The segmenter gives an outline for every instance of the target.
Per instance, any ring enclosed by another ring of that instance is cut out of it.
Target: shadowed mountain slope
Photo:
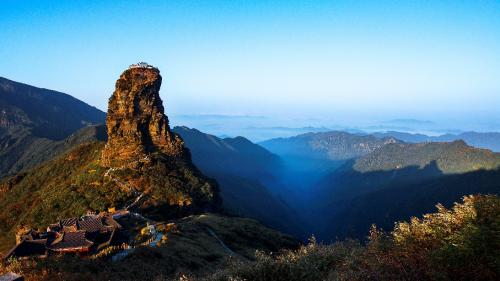
[[[455,201],[465,195],[477,193],[500,193],[500,187],[498,183],[500,160],[500,154],[483,149],[479,149],[468,146],[461,140],[449,143],[389,144],[363,157],[351,161],[329,175],[322,180],[318,199],[318,213],[328,213],[330,217],[325,223],[321,232],[322,238],[331,239],[336,237],[357,236],[365,233],[372,223],[388,228],[395,220],[404,219],[421,214],[428,211],[439,202],[447,204]]]
[[[0,77],[0,178],[26,170],[48,159],[51,154],[55,155],[63,146],[61,141],[85,126],[104,122],[105,113],[78,100],[66,94],[50,90],[39,88],[16,82]],[[88,130],[78,134],[89,134]],[[65,140],[71,142],[76,138],[72,140]]]
[[[310,178],[313,183],[318,178],[342,165],[345,161],[365,155],[387,144],[397,142],[395,138],[378,138],[368,135],[358,135],[340,131],[332,131],[328,132],[323,132],[302,134],[294,137],[273,139],[259,143],[261,145],[284,160],[288,170],[293,171],[293,174],[285,175],[285,177],[295,178],[295,174],[303,174],[299,178]]]
[[[260,146],[242,137],[220,139],[218,137],[185,127],[176,127],[172,130],[181,136],[191,152],[194,164],[205,174],[217,180],[219,185],[224,208],[231,213],[242,216],[254,218],[271,227],[296,235],[301,236],[302,229],[293,211],[277,194],[283,192],[283,188],[277,179],[277,175],[283,168],[281,159]]]
[[[275,176],[276,171],[282,167],[281,159],[264,148],[254,143],[243,137],[227,138],[222,139],[212,135],[206,134],[195,129],[191,129],[186,127],[176,127],[172,130],[181,136],[192,153],[194,161],[207,172],[237,174],[243,177],[257,178],[267,180],[273,180]]]
[[[29,128],[33,135],[37,137],[60,140],[66,137],[84,126],[103,122],[105,117],[104,113],[96,108],[92,107],[77,99],[69,95],[51,90],[39,88],[16,82],[0,77],[0,127],[7,128],[20,125],[24,127]]]

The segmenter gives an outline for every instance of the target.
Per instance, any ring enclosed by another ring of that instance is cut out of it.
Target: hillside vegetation
[[[108,257],[96,259],[91,259],[72,256],[55,256],[42,260],[36,260],[20,261],[5,265],[0,264],[0,273],[11,271],[21,273],[29,281],[99,281],[103,280],[118,281],[128,280],[132,281],[149,280],[179,280],[179,276],[187,274],[199,276],[205,276],[211,274],[218,268],[224,268],[230,260],[255,261],[255,251],[276,252],[282,249],[298,248],[298,242],[291,237],[265,227],[251,219],[227,217],[209,213],[187,217],[173,221],[176,225],[176,231],[168,234],[168,240],[162,244],[137,248],[122,260],[114,261]]]
[[[77,99],[66,94],[50,90],[39,88],[16,82],[0,77],[0,179],[8,175],[12,175],[22,171],[26,171],[60,153],[66,150],[68,142],[79,142],[82,136],[89,133],[84,131],[77,137],[70,137],[78,130],[89,125],[103,123],[105,119],[105,113]]]
[[[53,140],[45,138],[39,138],[32,135],[29,129],[18,127],[6,129],[0,129],[0,142],[7,145],[4,149],[0,149],[0,158],[2,161],[0,164],[0,170],[5,172],[0,174],[0,178],[22,172],[26,172],[42,163],[51,159],[73,148],[79,144],[92,141],[106,141],[106,130],[104,125],[90,125],[79,130],[62,140]]]
[[[172,236],[164,246],[140,249],[122,261],[112,262],[105,260],[83,260],[66,257],[56,257],[47,260],[18,262],[0,268],[0,272],[13,271],[24,274],[28,281],[55,280],[178,280],[232,281],[237,280],[272,281],[368,281],[391,280],[425,281],[438,280],[444,281],[499,280],[500,274],[500,197],[489,195],[464,196],[462,203],[457,203],[449,210],[437,204],[437,211],[405,222],[398,222],[391,231],[385,232],[372,225],[365,244],[352,240],[340,241],[330,245],[320,244],[312,237],[308,244],[296,248],[293,240],[258,225],[250,220],[226,218],[212,215],[193,216],[178,222],[180,232]],[[221,245],[206,230],[208,226],[237,253],[231,258]],[[267,243],[275,240],[274,244]]]
[[[354,241],[338,242],[330,245],[318,244],[314,240],[296,250],[289,250],[277,255],[258,253],[256,262],[248,263],[233,263],[227,268],[212,276],[209,280],[245,280],[264,281],[268,280],[287,281],[347,280],[351,281],[362,280],[406,280],[411,281],[440,280],[498,280],[500,276],[500,199],[496,196],[468,196],[463,199],[463,203],[457,204],[450,210],[438,205],[438,212],[425,215],[421,218],[413,218],[408,222],[397,222],[391,232],[384,232],[373,226],[370,232],[367,244],[364,246]]]
[[[410,144],[396,143],[387,145],[367,155],[356,160],[353,166],[354,170],[361,172],[380,171],[392,170],[412,166],[422,168],[435,161],[438,169],[444,174],[469,172],[480,169],[493,169],[500,165],[500,154],[484,149],[480,149],[469,146],[463,141],[448,142],[437,142]]]
[[[2,182],[0,186],[0,201],[3,211],[0,215],[0,243],[2,251],[13,245],[14,232],[17,226],[24,225],[30,227],[41,228],[62,218],[80,216],[89,210],[100,211],[106,210],[110,207],[122,208],[129,204],[142,193],[147,194],[137,207],[153,218],[163,218],[176,217],[182,214],[204,207],[213,197],[211,184],[189,163],[162,158],[162,155],[152,155],[150,165],[144,166],[140,169],[110,169],[101,165],[99,160],[104,146],[104,142],[90,142],[78,146],[72,150],[44,164],[29,172],[19,174]]]
[[[318,234],[320,238],[329,241],[339,237],[360,237],[368,230],[371,224],[375,223],[385,229],[391,228],[394,221],[402,220],[431,211],[433,206],[440,201],[448,207],[465,195],[479,193],[500,194],[500,188],[498,181],[500,177],[500,154],[487,150],[470,147],[460,140],[450,143],[388,144],[362,157],[348,162],[322,179],[318,184],[319,190],[315,199],[315,216],[324,218],[316,224]]]

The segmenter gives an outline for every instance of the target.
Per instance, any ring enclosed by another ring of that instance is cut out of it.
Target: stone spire
[[[164,112],[163,104],[159,94],[162,78],[158,69],[146,64],[142,66],[138,64],[132,66],[121,74],[116,83],[115,90],[109,101],[106,121],[108,136],[108,140],[102,155],[102,164],[111,167],[129,166],[147,160],[149,154],[159,152],[172,157],[184,157],[186,153],[182,139],[170,131],[168,119]]]

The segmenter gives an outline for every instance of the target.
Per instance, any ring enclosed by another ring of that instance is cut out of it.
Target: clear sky
[[[477,0],[381,1],[293,1],[240,1],[236,0],[176,1],[17,1],[1,0],[0,5],[0,76],[37,86],[63,91],[105,111],[118,75],[130,64],[142,60],[159,67],[164,79],[161,93],[169,115],[213,114],[276,116],[293,124],[297,117],[340,122],[410,118],[436,121],[456,127],[500,129],[500,1]]]

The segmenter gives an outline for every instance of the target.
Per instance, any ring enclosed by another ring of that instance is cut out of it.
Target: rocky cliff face
[[[101,153],[99,165],[108,169],[105,176],[116,182],[128,183],[117,187],[128,192],[132,190],[149,195],[142,202],[141,208],[157,213],[162,216],[178,208],[194,210],[204,209],[220,205],[216,184],[203,176],[192,163],[190,154],[183,141],[179,136],[170,130],[168,119],[164,112],[163,104],[159,94],[162,78],[158,69],[143,63],[131,67],[123,72],[116,83],[115,90],[109,101],[107,118],[106,119],[108,140]]]
[[[161,78],[158,69],[147,66],[127,69],[116,83],[116,89],[109,101],[109,109],[107,119],[107,143],[102,142],[105,138],[102,133],[78,133],[63,141],[59,148],[47,145],[35,144],[39,150],[66,152],[51,160],[28,171],[18,178],[7,178],[2,184],[0,180],[0,206],[4,207],[4,212],[0,213],[0,242],[19,224],[42,227],[59,218],[80,216],[88,210],[99,212],[112,207],[134,211],[151,219],[163,221],[206,211],[218,211],[221,205],[217,183],[204,175],[192,164],[189,150],[183,146],[183,140],[170,130],[159,93]],[[18,202],[23,202],[22,207],[13,214]],[[44,156],[46,152],[39,152],[37,156]]]
[[[182,139],[170,131],[168,117],[164,113],[164,108],[159,94],[162,78],[158,69],[151,67],[135,67],[124,71],[116,83],[116,88],[109,102],[107,118],[108,141],[102,155],[102,161],[105,166],[116,167],[127,165],[136,165],[141,162],[148,161],[148,153],[160,152],[166,155],[183,159],[188,153],[184,148]]]

